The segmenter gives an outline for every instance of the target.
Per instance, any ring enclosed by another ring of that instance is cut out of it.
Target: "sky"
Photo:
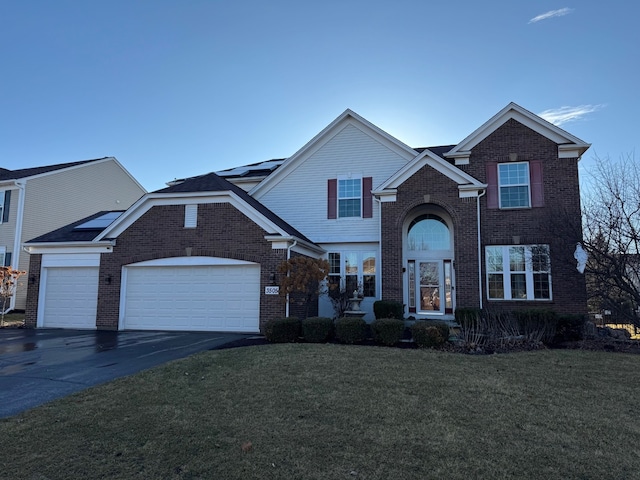
[[[149,191],[158,190],[171,180],[292,155],[348,108],[412,147],[457,144],[512,101],[545,118],[592,145],[581,160],[581,170],[587,170],[599,159],[618,159],[640,148],[638,112],[640,108],[640,30],[637,26],[640,3],[624,1],[506,0],[499,1],[349,0],[207,0],[0,0],[0,167],[14,169],[114,156]]]

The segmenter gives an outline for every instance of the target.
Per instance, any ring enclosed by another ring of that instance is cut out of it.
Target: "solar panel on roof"
[[[75,227],[74,226],[74,230],[91,230],[104,229],[107,227],[120,216],[124,212],[109,212],[83,223]]]

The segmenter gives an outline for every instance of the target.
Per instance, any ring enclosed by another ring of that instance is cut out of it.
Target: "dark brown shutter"
[[[364,177],[362,181],[363,197],[363,218],[372,218],[373,214],[373,200],[371,191],[372,189],[372,177]]]
[[[337,179],[328,179],[328,192],[327,215],[328,219],[337,219]]]
[[[529,162],[530,173],[531,191],[532,207],[540,207],[544,206],[543,182],[542,167],[542,162],[538,160]]]
[[[8,222],[9,218],[10,199],[11,197],[11,190],[6,190],[4,193],[4,204],[2,216],[2,222],[4,223]]]
[[[499,208],[499,199],[497,171],[497,164],[493,162],[486,164],[486,181],[488,185],[487,190],[487,208]]]

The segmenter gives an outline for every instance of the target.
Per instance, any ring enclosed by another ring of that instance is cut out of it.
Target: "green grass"
[[[100,478],[145,479],[489,479],[512,478],[543,479],[640,479],[640,429],[637,418],[640,378],[640,356],[584,351],[540,351],[505,355],[469,356],[431,351],[333,345],[283,344],[207,352],[65,398],[0,422],[0,478],[51,479]],[[253,445],[247,453],[240,448],[247,441]]]

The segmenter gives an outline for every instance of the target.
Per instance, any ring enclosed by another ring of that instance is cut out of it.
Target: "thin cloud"
[[[549,109],[537,114],[541,117],[554,125],[559,126],[572,121],[578,120],[589,114],[599,110],[605,106],[603,105],[582,105],[574,107],[565,106],[555,109]]]
[[[551,18],[563,16],[571,13],[575,9],[567,8],[566,7],[561,9],[549,11],[533,18],[528,22],[529,24],[534,23]]]

